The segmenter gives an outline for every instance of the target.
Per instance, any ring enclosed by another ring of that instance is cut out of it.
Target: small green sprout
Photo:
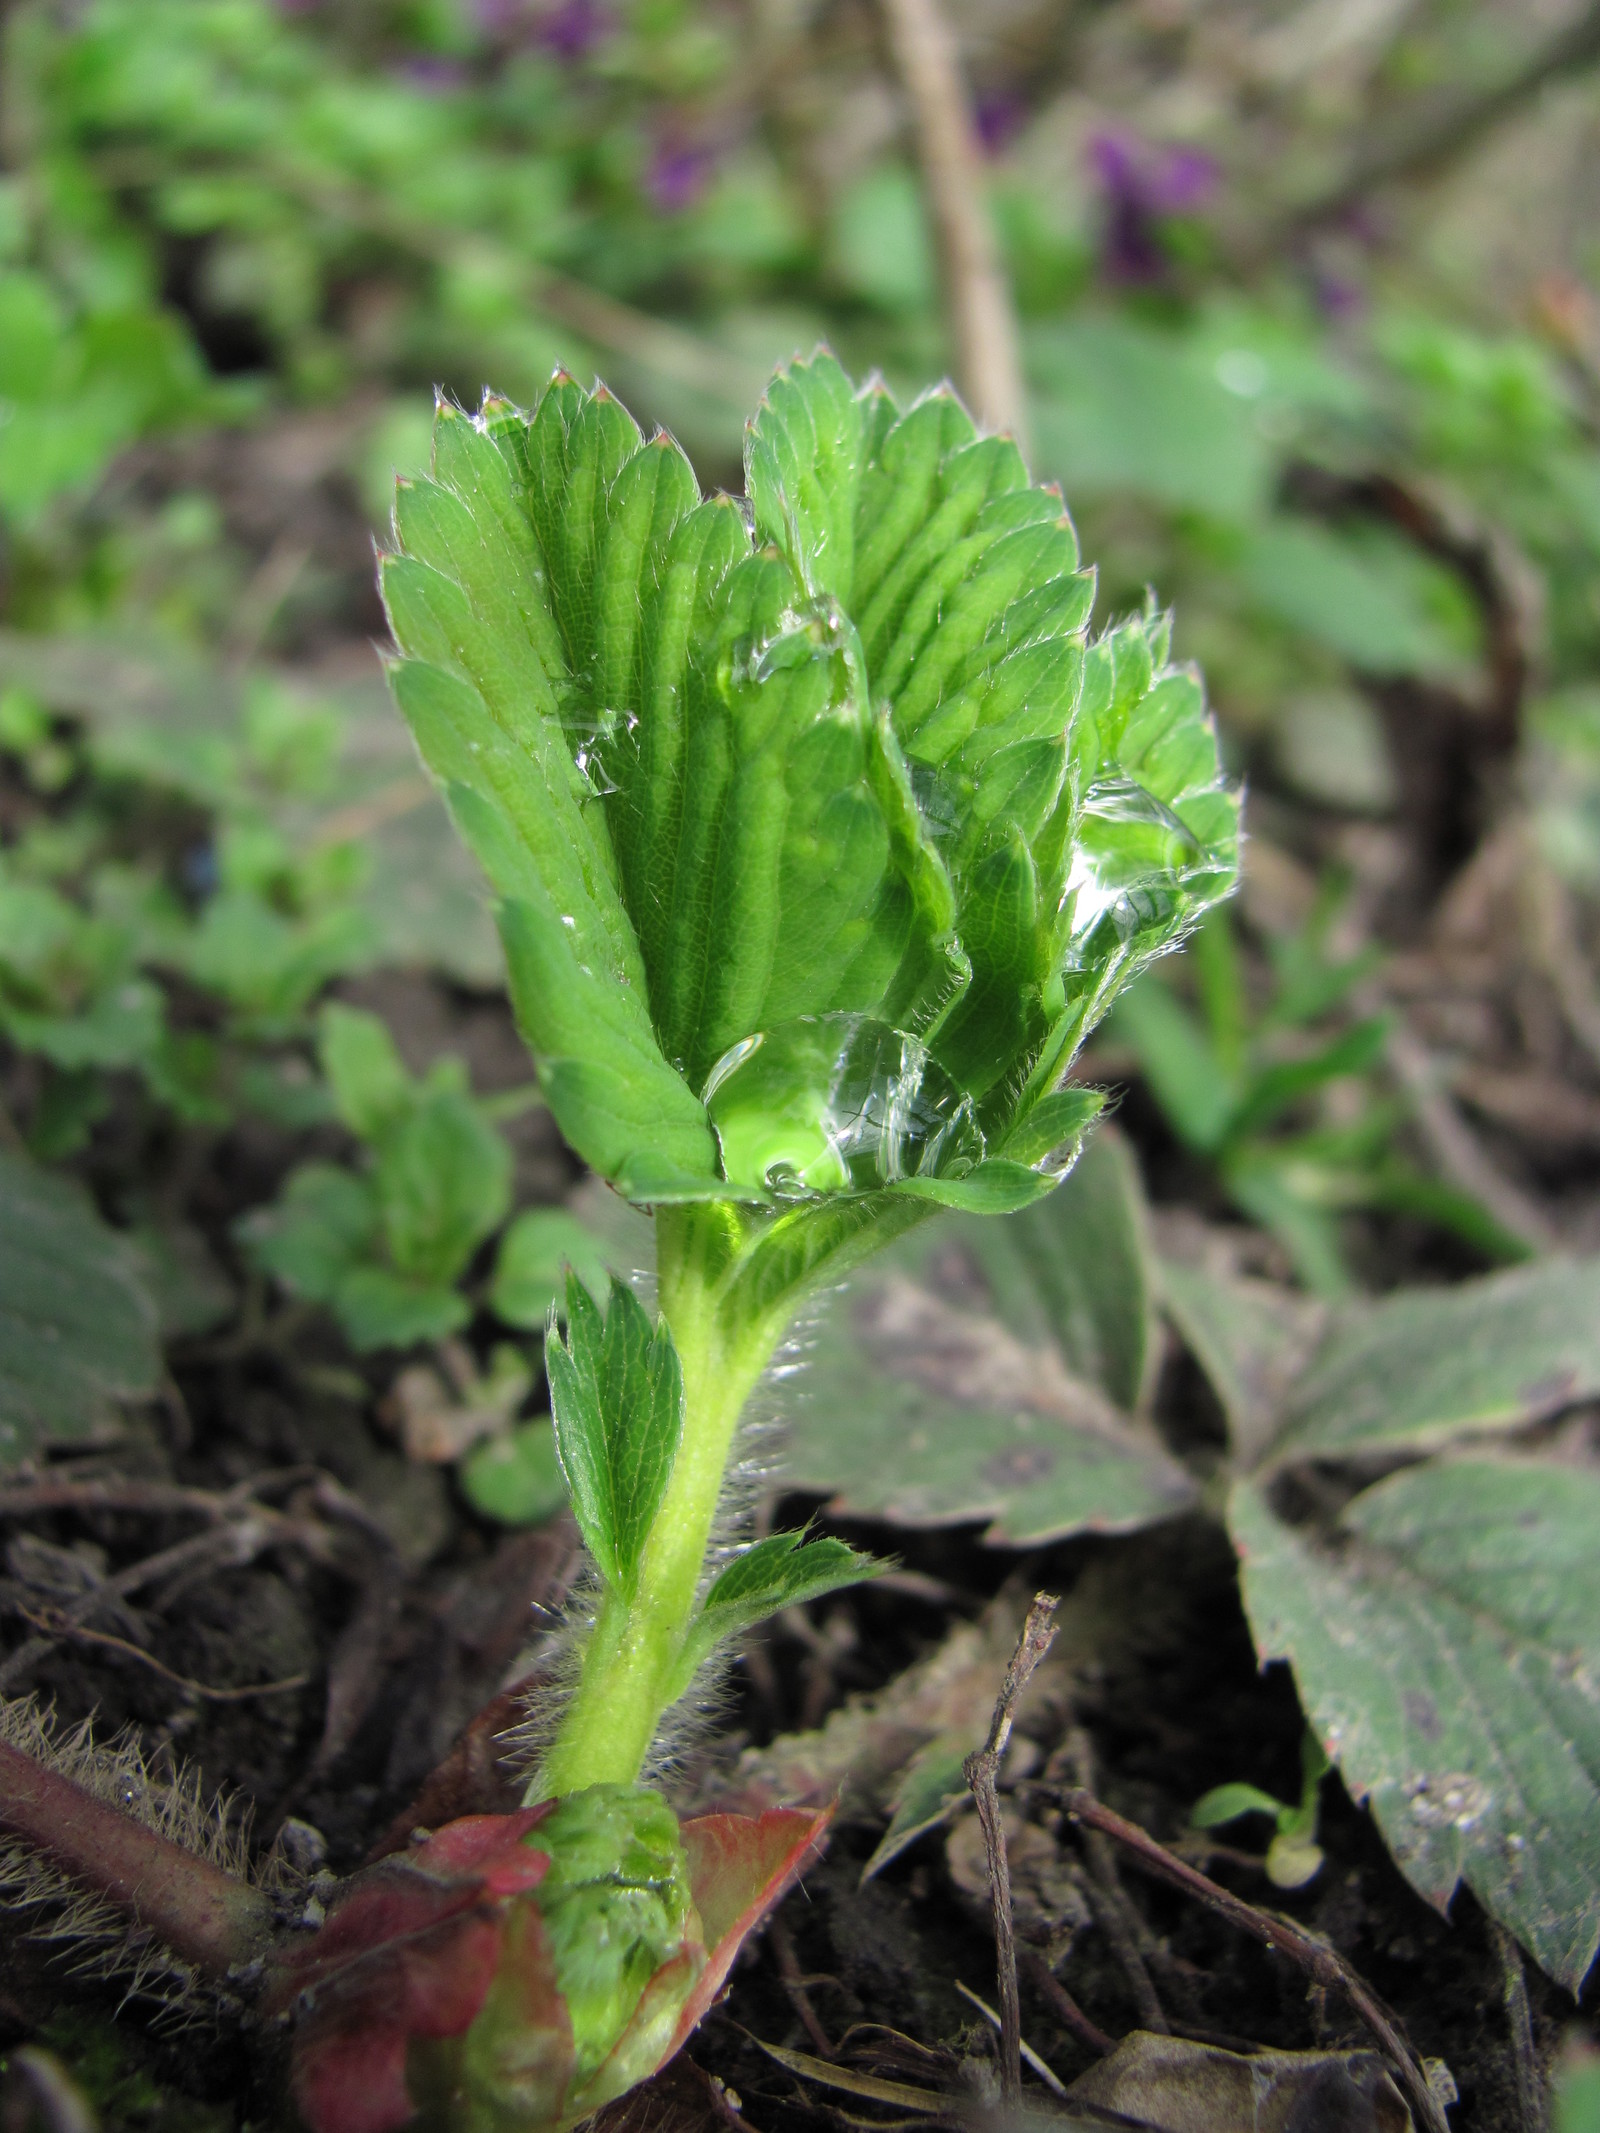
[[[1196,1829],[1205,1830],[1224,1826],[1249,1815],[1269,1815],[1275,1830],[1264,1859],[1265,1872],[1276,1887],[1290,1891],[1307,1885],[1321,1869],[1325,1856],[1317,1840],[1321,1780],[1333,1766],[1317,1736],[1307,1728],[1301,1746],[1302,1788],[1298,1803],[1283,1803],[1250,1783],[1230,1782],[1209,1791],[1194,1805],[1190,1820]]]
[[[460,1060],[442,1059],[420,1083],[408,1074],[381,1019],[363,1011],[331,1004],[322,1016],[319,1054],[339,1118],[369,1152],[369,1167],[360,1175],[331,1163],[313,1162],[294,1171],[277,1206],[247,1220],[243,1234],[254,1259],[298,1295],[330,1306],[357,1350],[442,1338],[464,1326],[473,1308],[458,1284],[477,1252],[504,1220],[511,1201],[511,1150],[481,1104],[471,1096]]]
[[[577,1154],[656,1223],[656,1316],[619,1282],[604,1308],[569,1282],[566,1336],[546,1339],[557,1445],[600,1585],[573,1689],[529,1796],[638,1781],[665,1713],[717,1648],[771,1612],[872,1571],[840,1543],[781,1534],[707,1567],[738,1424],[748,1398],[808,1297],[941,1206],[1005,1213],[1054,1188],[1101,1099],[1064,1081],[1076,1051],[1119,991],[1233,886],[1238,824],[1197,675],[1168,663],[1168,624],[1152,612],[1090,639],[1093,586],[1058,492],[1034,486],[1009,439],[981,436],[948,388],[901,410],[877,380],[858,390],[822,350],[780,371],[746,433],[746,503],[702,496],[686,458],[665,434],[647,440],[613,396],[558,373],[529,414],[491,395],[476,417],[439,405],[430,479],[401,480],[381,582],[398,650],[392,683],[424,759],[491,882],[518,1020],[555,1120]]]

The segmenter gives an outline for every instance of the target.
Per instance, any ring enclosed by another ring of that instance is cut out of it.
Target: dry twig
[[[1600,4],[1592,4],[1554,32],[1501,81],[1429,101],[1420,112],[1401,121],[1393,130],[1366,133],[1343,174],[1326,190],[1296,210],[1292,219],[1301,226],[1330,219],[1382,184],[1434,170],[1471,146],[1489,129],[1554,80],[1600,61]]]
[[[1300,1965],[1318,1987],[1339,1991],[1395,2066],[1401,2086],[1424,2133],[1451,2133],[1440,2102],[1396,2020],[1338,1952],[1285,1917],[1260,1910],[1209,1879],[1082,1788],[1044,1787],[1072,1817],[1120,1845],[1145,1869],[1204,1904],[1270,1950],[1278,1950]]]
[[[222,1687],[202,1683],[180,1673],[129,1640],[69,1621],[58,1610],[40,1614],[19,1605],[16,1611],[42,1635],[52,1640],[60,1638],[110,1649],[141,1664],[198,1699],[218,1702],[241,1701],[293,1691],[306,1686],[312,1677],[306,1672],[262,1683]]]
[[[837,2048],[831,2041],[816,2012],[800,1969],[793,1940],[780,1913],[771,1917],[766,1928],[766,1940],[773,1953],[780,1980],[795,2012],[817,2050],[825,2060],[832,2061],[837,2058]]]
[[[1097,2026],[1054,1974],[1042,1955],[1033,1950],[1025,1950],[1022,1958],[1031,1982],[1063,2025],[1091,2050],[1104,2056],[1115,2049],[1115,2040]]]
[[[1121,1885],[1114,1852],[1104,1835],[1088,1827],[1081,1834],[1092,1886],[1091,1895],[1096,1920],[1108,1939],[1131,1987],[1142,2028],[1160,2034],[1171,2034],[1171,2027],[1140,1946],[1140,1921]],[[1066,1736],[1065,1755],[1079,1789],[1087,1793],[1094,1791],[1093,1757],[1088,1737],[1081,1727],[1073,1727]]]
[[[1491,1936],[1502,1970],[1504,2003],[1510,2035],[1520,2133],[1543,2133],[1548,2121],[1546,2096],[1533,2034],[1531,2011],[1521,1951],[1514,1937],[1498,1924],[1491,1922]]]
[[[5,1690],[47,1653],[57,1640],[84,1626],[107,1600],[128,1598],[132,1593],[175,1575],[240,1567],[257,1557],[287,1522],[274,1513],[256,1509],[250,1516],[210,1529],[137,1562],[114,1576],[100,1581],[69,1608],[58,1610],[47,1632],[36,1631],[0,1664],[0,1692]]]
[[[1066,2097],[1066,2088],[1051,2068],[1024,2038],[1019,2041],[1020,2055],[1051,2091],[1059,2097]],[[1003,2038],[1003,2024],[1000,2015],[960,1979],[955,1979],[956,1989]]]
[[[937,0],[882,0],[894,60],[913,110],[924,183],[934,225],[959,383],[976,419],[987,428],[1009,433],[1026,452],[1026,403],[1015,316],[992,222],[986,210],[981,157],[952,35]]]
[[[1001,2084],[1004,2103],[1014,2107],[1020,2097],[1021,2025],[1009,1868],[997,1786],[998,1769],[1010,1736],[1016,1704],[1026,1684],[1056,1636],[1053,1618],[1060,1601],[1050,1594],[1036,1595],[1001,1687],[985,1746],[966,1759],[963,1771],[976,1803],[988,1856],[996,1942],[1001,2021]]]
[[[1580,935],[1572,901],[1565,885],[1533,846],[1531,836],[1523,835],[1519,883],[1527,944],[1537,965],[1553,989],[1568,1029],[1595,1065],[1600,1066],[1600,992]]]

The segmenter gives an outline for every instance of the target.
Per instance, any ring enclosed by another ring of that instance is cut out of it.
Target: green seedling
[[[470,1092],[462,1062],[442,1059],[421,1082],[409,1076],[382,1021],[368,1013],[332,1004],[322,1014],[319,1054],[340,1120],[365,1148],[369,1162],[362,1175],[329,1163],[306,1163],[292,1174],[277,1206],[247,1220],[243,1235],[253,1258],[294,1293],[331,1307],[356,1349],[408,1345],[457,1332],[470,1318],[473,1306],[458,1284],[477,1253],[505,1219],[511,1196],[511,1152],[502,1134]]]
[[[1217,909],[1199,926],[1190,955],[1197,999],[1193,1008],[1153,974],[1118,1001],[1111,1030],[1132,1047],[1147,1085],[1180,1142],[1211,1163],[1233,1203],[1277,1238],[1302,1282],[1316,1295],[1343,1301],[1355,1292],[1337,1226],[1341,1214],[1374,1206],[1412,1214],[1455,1233],[1493,1259],[1524,1257],[1525,1251],[1471,1198],[1419,1172],[1395,1147],[1404,1109],[1376,1095],[1372,1079],[1382,1059],[1389,1024],[1380,1014],[1337,1023],[1338,1012],[1375,965],[1371,954],[1335,960],[1326,941],[1341,895],[1335,882],[1300,933],[1269,944],[1273,987],[1263,1007],[1253,1010],[1229,913]],[[1354,1115],[1303,1122],[1305,1111],[1341,1083],[1355,1092]]]
[[[547,1341],[556,1441],[600,1585],[571,1692],[530,1790],[534,1798],[639,1778],[666,1714],[715,1650],[765,1614],[869,1573],[871,1564],[839,1544],[779,1534],[707,1571],[731,1460],[744,1407],[806,1299],[940,1206],[1004,1213],[1054,1189],[1100,1099],[1061,1084],[1077,1048],[1118,992],[1233,884],[1238,823],[1196,676],[1167,664],[1167,625],[1151,614],[1089,640],[1093,588],[1058,493],[1032,487],[1014,445],[981,437],[947,390],[900,410],[877,382],[857,391],[829,355],[781,371],[746,436],[747,506],[701,496],[686,458],[665,435],[646,441],[616,399],[558,373],[530,415],[491,397],[477,417],[440,405],[430,479],[401,482],[382,583],[398,648],[393,685],[425,759],[492,884],[516,1012],[557,1125],[593,1170],[655,1218],[656,1315],[616,1283],[604,1308],[570,1281],[565,1338]]]
[[[333,1003],[320,1016],[319,1059],[337,1117],[365,1151],[363,1171],[318,1161],[293,1171],[276,1206],[246,1218],[241,1233],[252,1258],[296,1295],[329,1306],[359,1350],[442,1340],[468,1323],[475,1303],[461,1285],[479,1251],[503,1224],[510,1204],[512,1156],[499,1124],[542,1099],[532,1086],[477,1099],[457,1058],[440,1059],[420,1082],[406,1071],[385,1024],[373,1014]],[[558,1207],[526,1210],[504,1228],[487,1294],[495,1315],[512,1328],[541,1332],[572,1267],[600,1294],[609,1278],[605,1249],[582,1221]]]
[[[1268,1877],[1276,1887],[1288,1890],[1303,1887],[1319,1873],[1325,1857],[1317,1839],[1321,1782],[1332,1766],[1319,1740],[1309,1730],[1303,1735],[1301,1751],[1302,1789],[1298,1803],[1283,1803],[1250,1783],[1226,1783],[1205,1793],[1191,1811],[1191,1820],[1197,1831],[1218,1828],[1249,1816],[1264,1815],[1271,1818],[1275,1829],[1263,1862]]]

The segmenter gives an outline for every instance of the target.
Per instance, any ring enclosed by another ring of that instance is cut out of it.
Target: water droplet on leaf
[[[1131,779],[1115,778],[1094,785],[1085,797],[1073,862],[1063,899],[1071,903],[1071,937],[1075,953],[1085,952],[1092,938],[1107,924],[1115,939],[1128,940],[1144,930],[1166,927],[1188,900],[1184,892],[1185,877],[1204,863],[1199,841],[1177,815],[1147,789]]]
[[[741,1040],[721,1057],[706,1083],[705,1100],[721,1144],[724,1175],[735,1184],[766,1187],[781,1197],[872,1191],[907,1176],[959,1175],[981,1161],[986,1148],[969,1099],[916,1038],[868,1017],[843,1013],[802,1018]]]

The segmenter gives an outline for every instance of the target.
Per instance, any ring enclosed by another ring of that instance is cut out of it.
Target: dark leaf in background
[[[1367,1799],[1395,1857],[1416,1888],[1442,1910],[1462,1880],[1552,1976],[1576,1994],[1600,1946],[1600,1524],[1600,1475],[1588,1468],[1464,1456],[1405,1469],[1353,1499],[1326,1539],[1281,1522],[1256,1484],[1238,1483],[1229,1513],[1251,1622],[1262,1658],[1289,1657],[1312,1724],[1356,1797]]]
[[[796,1484],[829,1495],[834,1509],[914,1526],[987,1519],[989,1541],[1017,1546],[1077,1531],[1124,1531],[1171,1514],[1193,1500],[1193,1484],[1132,1412],[1149,1369],[1151,1300],[1144,1211],[1134,1168],[1120,1143],[1092,1139],[1079,1167],[1051,1197],[1002,1225],[950,1216],[878,1256],[844,1296],[830,1300],[808,1345],[787,1469]]]
[[[79,1186],[63,1177],[44,1172],[20,1156],[0,1151],[0,1468],[12,1465],[52,1441],[71,1442],[93,1437],[115,1423],[115,1402],[147,1397],[156,1390],[161,1370],[155,1303],[140,1277],[137,1253],[99,1219]]]

